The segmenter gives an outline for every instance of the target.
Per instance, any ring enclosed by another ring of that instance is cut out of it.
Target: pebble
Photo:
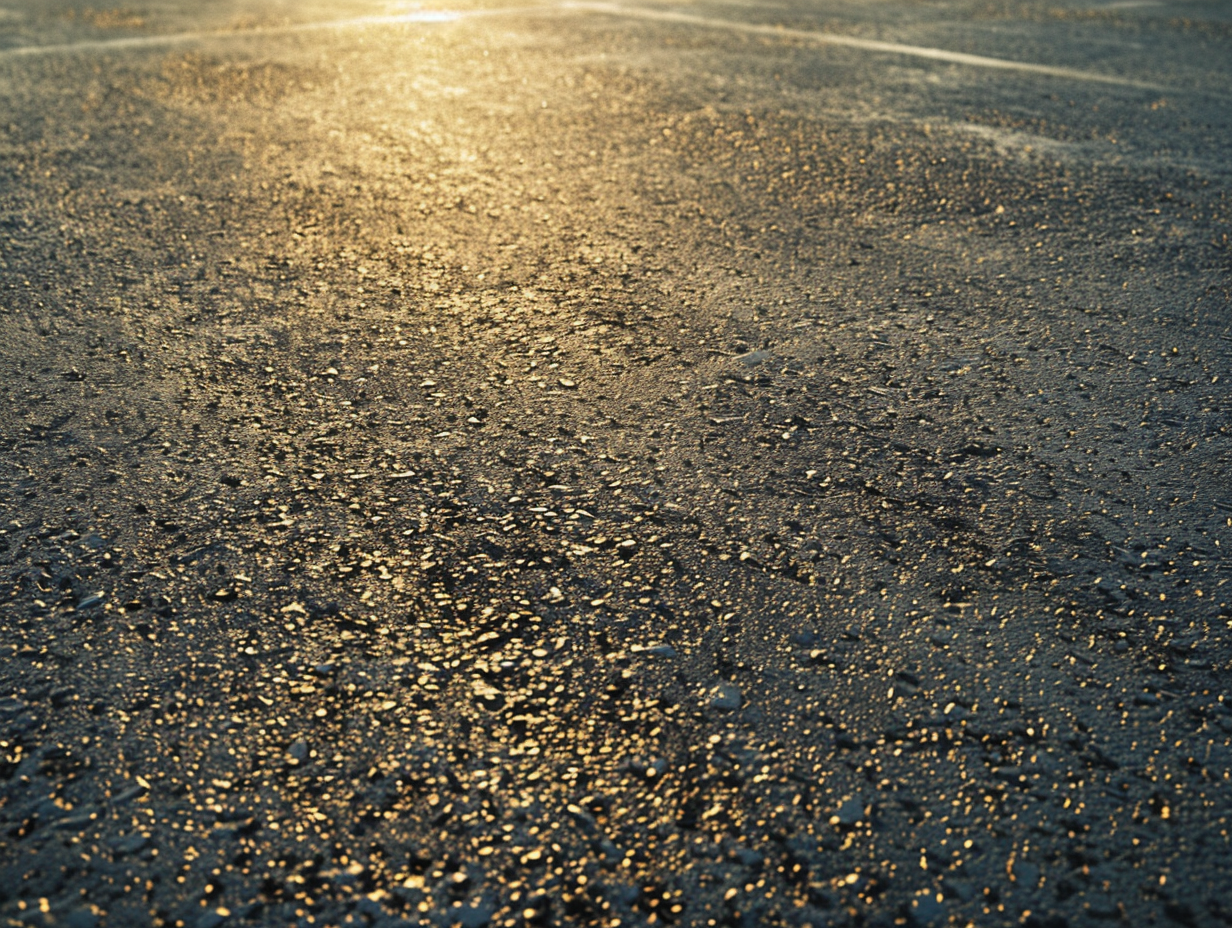
[[[649,778],[661,777],[669,771],[670,767],[669,762],[663,758],[656,758],[647,765],[645,775]]]
[[[610,866],[614,866],[621,862],[624,858],[624,854],[609,838],[601,837],[598,842],[597,848],[603,859]]]
[[[65,831],[81,831],[88,827],[95,819],[94,815],[88,812],[58,819],[51,824],[54,829]]]
[[[865,803],[860,797],[849,797],[842,803],[830,818],[830,824],[842,827],[851,827],[862,821],[865,815]]]
[[[128,788],[115,795],[111,798],[111,803],[114,807],[130,801],[146,792],[146,787],[139,784]]]
[[[722,683],[715,690],[710,701],[710,707],[721,710],[735,710],[740,708],[743,703],[742,692],[732,683]]]
[[[672,658],[676,657],[678,653],[672,646],[664,644],[649,646],[633,646],[629,649],[633,652],[655,657]]]
[[[772,358],[772,352],[765,350],[757,350],[736,357],[736,360],[750,367],[755,366]]]
[[[302,764],[308,759],[309,753],[309,749],[305,740],[297,740],[288,748],[286,756],[289,764],[294,765]]]
[[[138,853],[146,848],[149,844],[149,839],[146,835],[135,834],[113,839],[107,842],[116,856],[126,856]]]

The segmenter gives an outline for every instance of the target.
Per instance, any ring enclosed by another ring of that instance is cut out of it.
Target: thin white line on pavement
[[[246,38],[365,27],[443,23],[475,18],[517,15],[553,15],[584,12],[668,22],[743,33],[915,57],[975,67],[1015,71],[1072,80],[1160,91],[1168,89],[1158,84],[1075,69],[984,56],[817,31],[790,28],[609,3],[568,0],[562,3],[461,11],[427,11],[230,30],[207,30],[46,45],[21,46],[0,50],[0,60],[64,54],[161,47],[205,41]]]
[[[420,11],[404,14],[309,22],[238,29],[205,30],[94,40],[57,44],[18,46],[0,50],[0,60],[89,52],[162,47],[216,40],[257,38],[265,36],[357,28],[404,25],[428,25],[481,17],[536,13],[557,13],[561,8],[554,6],[529,6],[524,7],[463,11]]]
[[[691,14],[598,2],[571,2],[564,5],[568,8],[618,16],[678,23],[785,39],[791,39],[876,52],[902,55],[976,67],[1015,71],[1065,79],[1160,91],[1167,89],[1160,84],[1069,68],[975,55],[941,49],[874,40],[825,32],[790,28],[699,16]]]

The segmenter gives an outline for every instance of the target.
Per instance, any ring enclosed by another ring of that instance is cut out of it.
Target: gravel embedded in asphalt
[[[0,389],[0,598],[0,920],[11,925],[1014,925],[1229,924],[1232,721],[1229,574],[1229,171],[1232,23],[1225,4],[967,3],[498,8],[467,3],[426,11],[386,3],[153,5],[114,10],[12,0],[0,12]]]

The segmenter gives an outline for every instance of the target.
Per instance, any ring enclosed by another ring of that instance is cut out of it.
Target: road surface
[[[60,0],[7,0],[0,12],[0,657],[0,912],[5,924],[73,926],[960,925],[1232,925],[1232,587],[1230,223],[1232,160],[1232,4],[1007,0],[739,3],[147,3],[108,11]]]

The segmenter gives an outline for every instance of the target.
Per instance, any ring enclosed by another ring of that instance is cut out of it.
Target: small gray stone
[[[301,739],[296,741],[288,748],[286,756],[287,763],[293,766],[303,764],[309,758],[309,749],[306,741]]]
[[[830,824],[845,828],[852,827],[864,819],[866,807],[864,800],[859,797],[848,797],[830,817]]]
[[[149,836],[135,834],[112,839],[108,843],[116,857],[126,856],[138,853],[145,849],[149,844]]]
[[[743,703],[742,692],[732,683],[721,683],[713,692],[710,702],[710,707],[721,710],[735,710],[740,708]]]
[[[651,656],[666,658],[673,658],[677,656],[677,652],[672,646],[665,644],[659,644],[642,649],[641,653]]]
[[[638,774],[652,780],[661,777],[669,770],[670,766],[667,760],[662,758],[658,758],[649,761],[639,760],[633,761],[630,766]]]
[[[52,827],[58,830],[73,832],[79,832],[89,827],[95,819],[94,815],[88,812],[84,812],[79,814],[58,819],[52,823]]]
[[[604,862],[613,867],[624,859],[624,855],[618,847],[607,837],[600,837],[597,848],[603,858]]]
[[[755,366],[768,360],[773,357],[772,352],[765,350],[756,350],[736,357],[736,360],[750,367]]]

